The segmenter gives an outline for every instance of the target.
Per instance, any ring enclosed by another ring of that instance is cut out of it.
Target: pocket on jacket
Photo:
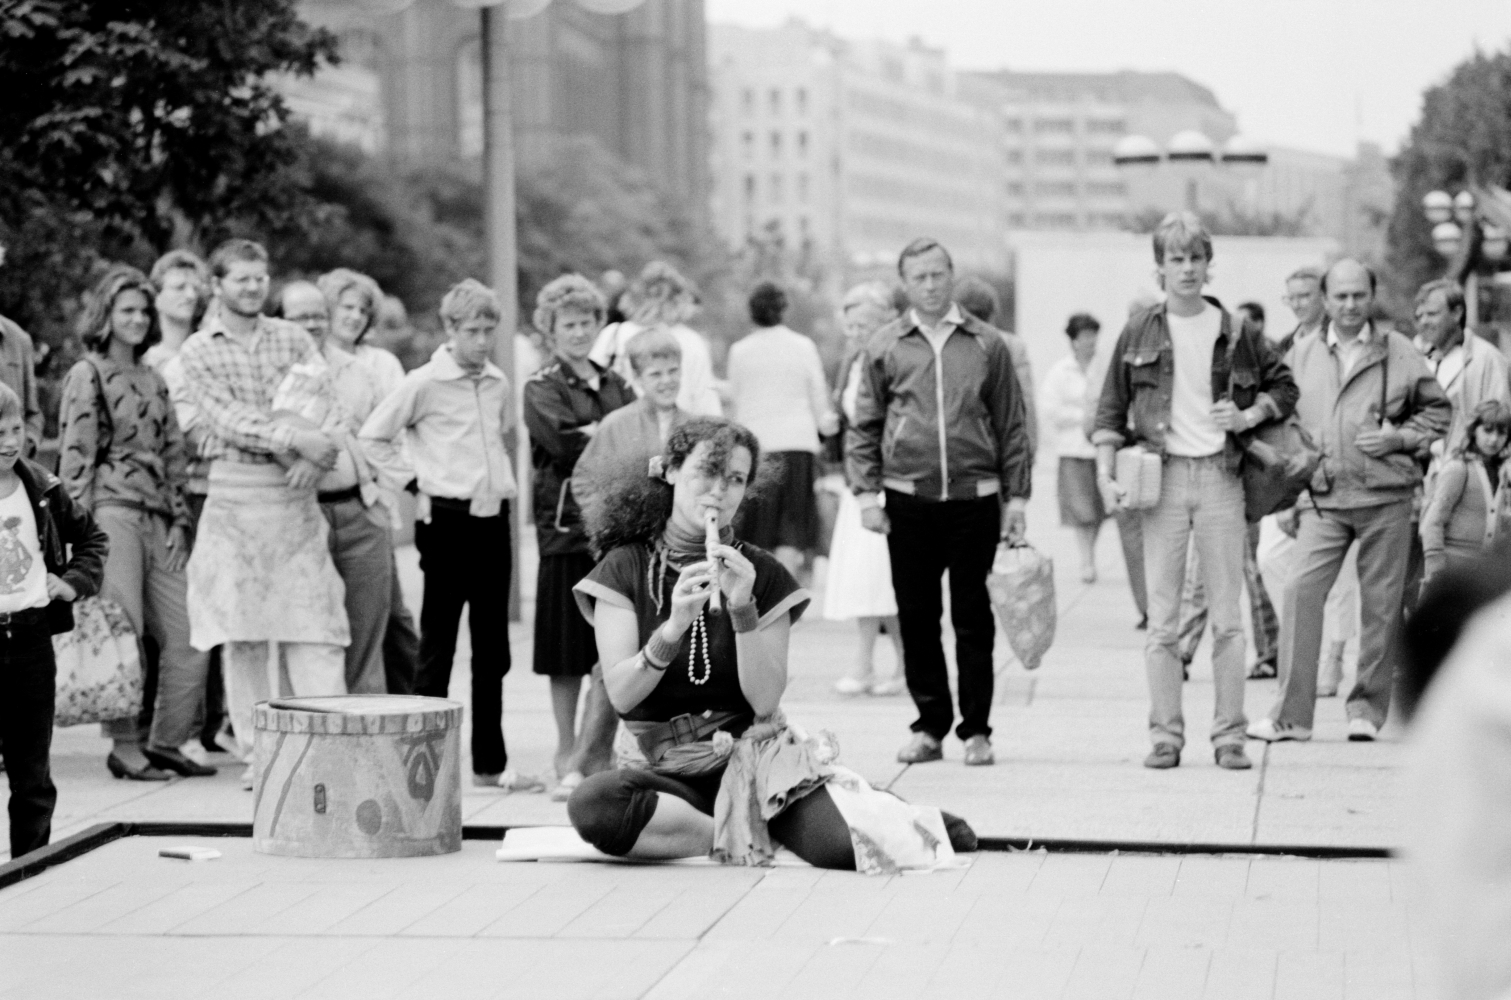
[[[1423,478],[1421,469],[1414,457],[1397,451],[1380,458],[1364,457],[1364,481],[1366,486],[1378,489],[1411,489]]]
[[[891,461],[897,445],[898,441],[906,428],[908,418],[904,415],[898,417],[895,423],[889,425],[886,430],[887,432],[883,444],[883,457],[885,461]]]
[[[1132,352],[1124,354],[1124,363],[1128,366],[1130,386],[1156,389],[1159,384],[1161,351],[1146,352]]]

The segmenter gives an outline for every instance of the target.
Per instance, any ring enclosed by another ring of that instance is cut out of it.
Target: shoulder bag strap
[[[113,417],[104,391],[103,378],[97,359],[94,355],[86,353],[85,359],[89,364],[93,373],[97,415],[97,431],[96,466],[102,465],[108,456],[113,439]]]

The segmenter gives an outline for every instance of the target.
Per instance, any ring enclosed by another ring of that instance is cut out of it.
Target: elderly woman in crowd
[[[1072,351],[1049,368],[1040,391],[1039,404],[1044,421],[1050,427],[1058,456],[1058,496],[1061,525],[1075,531],[1080,557],[1082,582],[1091,583],[1096,581],[1095,544],[1102,525],[1107,516],[1096,483],[1095,450],[1084,430],[1088,395],[1088,372],[1095,356],[1100,323],[1087,313],[1076,313],[1070,317],[1065,331]]]
[[[727,864],[770,865],[778,843],[817,867],[875,872],[931,867],[953,856],[949,846],[972,847],[975,839],[964,822],[875,791],[854,773],[836,765],[832,739],[808,737],[786,721],[779,706],[787,682],[790,627],[808,605],[808,595],[772,555],[734,539],[729,526],[754,479],[761,447],[748,429],[721,419],[699,417],[673,431],[661,461],[647,472],[628,473],[613,484],[611,498],[597,507],[589,530],[605,557],[576,588],[583,613],[592,620],[609,697],[635,740],[635,759],[627,766],[588,777],[568,800],[569,819],[582,837],[608,854],[644,859],[670,859],[707,855]]]
[[[533,324],[550,345],[554,356],[523,385],[524,422],[530,436],[534,518],[540,554],[536,594],[533,658],[534,673],[549,676],[558,741],[553,763],[559,784],[552,796],[563,801],[594,766],[584,759],[596,734],[607,728],[611,737],[614,719],[604,696],[591,687],[582,740],[577,739],[576,722],[583,678],[590,674],[598,656],[592,631],[575,607],[573,588],[595,565],[571,486],[574,467],[606,416],[635,400],[629,385],[613,371],[596,364],[588,358],[604,319],[605,301],[594,285],[581,275],[568,274],[551,281],[538,295]]]
[[[653,326],[664,326],[675,338],[681,350],[681,386],[677,404],[690,413],[717,416],[723,413],[707,340],[686,325],[696,312],[697,300],[693,285],[670,265],[661,261],[653,261],[645,266],[638,278],[627,288],[619,303],[621,309],[629,318],[624,322],[604,327],[592,352],[593,362],[613,369],[633,384],[633,371],[627,355],[628,344],[637,333]]]
[[[146,276],[132,267],[111,269],[93,289],[83,321],[82,339],[87,353],[66,376],[62,394],[60,475],[73,502],[91,513],[110,541],[102,594],[121,606],[139,636],[151,636],[159,649],[156,697],[138,716],[104,723],[104,732],[114,743],[106,764],[115,777],[136,780],[166,780],[172,772],[191,777],[217,773],[181,753],[179,747],[193,737],[204,696],[209,655],[190,645],[185,566],[190,550],[190,513],[185,494],[186,449],[163,376],[141,359],[159,336],[154,302],[158,292]]]
[[[903,654],[896,599],[891,582],[890,557],[885,536],[862,527],[859,503],[840,477],[838,511],[830,547],[823,616],[830,620],[855,620],[860,634],[854,669],[834,685],[840,694],[887,696],[899,694],[906,688],[900,675]],[[898,316],[892,290],[881,281],[872,281],[852,287],[841,302],[841,327],[846,338],[845,353],[837,381],[834,404],[840,415],[839,437],[843,440],[844,428],[853,417],[860,383],[865,344],[873,332]],[[874,670],[874,650],[883,625],[892,643],[896,659],[891,673],[884,676]]]

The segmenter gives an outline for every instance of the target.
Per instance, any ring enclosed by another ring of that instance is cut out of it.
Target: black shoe
[[[964,819],[941,810],[941,814],[950,843],[956,853],[972,853],[977,851],[979,847],[978,838],[974,831]]]
[[[1144,763],[1145,768],[1158,769],[1170,769],[1178,766],[1180,761],[1180,751],[1175,745],[1168,743],[1156,743]]]
[[[1148,617],[1145,613],[1134,626],[1137,631],[1146,631],[1148,626]]]
[[[157,768],[174,772],[184,777],[211,776],[217,774],[217,769],[200,763],[188,757],[177,749],[167,750],[148,748],[143,751],[149,762]]]
[[[1231,744],[1215,747],[1215,761],[1218,767],[1231,770],[1246,770],[1251,768],[1252,764],[1241,744]]]
[[[150,765],[143,768],[133,768],[112,752],[107,757],[107,767],[112,775],[118,779],[127,779],[137,781],[170,781],[171,774]]]
[[[1182,661],[1182,669],[1183,681],[1189,681],[1190,677],[1190,661]]]

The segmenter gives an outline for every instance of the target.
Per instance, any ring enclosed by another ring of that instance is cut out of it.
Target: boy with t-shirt
[[[1178,766],[1185,739],[1182,706],[1183,667],[1178,651],[1180,606],[1188,548],[1193,540],[1209,602],[1213,634],[1213,668],[1216,703],[1211,739],[1218,767],[1248,770],[1244,707],[1244,635],[1240,609],[1246,542],[1245,502],[1240,470],[1244,455],[1240,436],[1263,423],[1290,415],[1299,394],[1289,370],[1260,333],[1236,323],[1217,301],[1202,295],[1213,250],[1211,236],[1192,212],[1168,214],[1153,234],[1153,250],[1167,300],[1132,315],[1112,353],[1113,362],[1103,386],[1092,439],[1097,448],[1097,480],[1110,513],[1123,508],[1127,493],[1112,477],[1116,450],[1129,443],[1163,456],[1159,500],[1142,515],[1149,626],[1145,657],[1151,704],[1149,727],[1152,749],[1144,766],[1163,769]]]
[[[73,629],[71,601],[98,593],[109,543],[87,510],[72,502],[57,477],[22,457],[27,442],[21,401],[13,390],[0,383],[0,742],[4,745],[11,792],[9,806],[11,858],[15,858],[48,844],[57,792],[50,776],[50,746],[53,727],[55,670],[52,635]]]

